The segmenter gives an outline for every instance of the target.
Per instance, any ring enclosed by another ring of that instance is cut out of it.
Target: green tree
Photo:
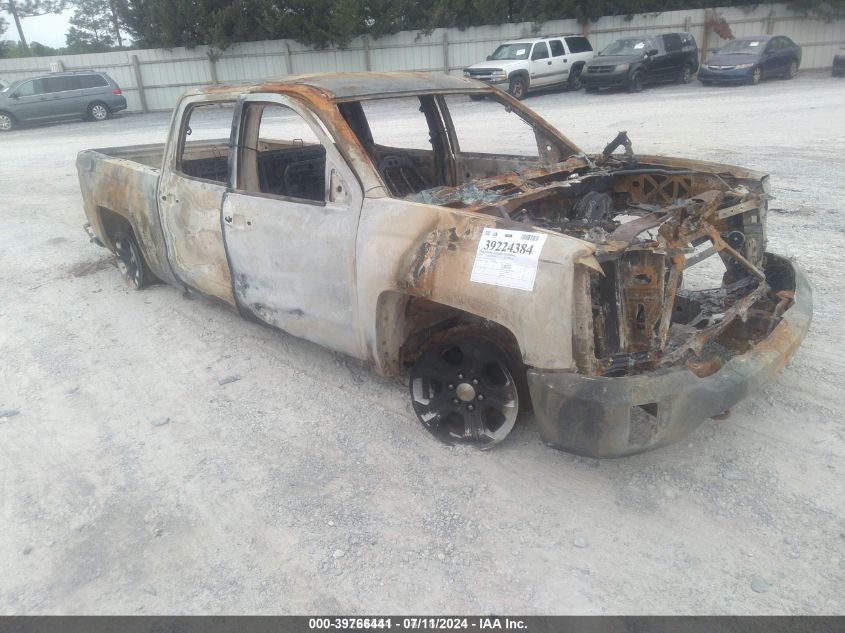
[[[123,38],[120,32],[119,0],[73,0],[74,13],[70,20],[70,26],[66,35],[67,48],[68,52],[101,52],[111,50],[116,47],[123,47]]]
[[[418,0],[121,0],[122,4],[117,10],[125,27],[139,46],[160,47],[192,46],[207,44],[223,49],[235,42],[283,38],[290,38],[315,47],[345,46],[356,37],[368,35],[376,38],[402,30],[418,30],[426,32],[439,27],[466,27],[511,22],[534,22],[537,29],[550,20],[573,18],[582,22],[593,21],[604,15],[622,15],[751,3],[728,0],[430,0],[422,2]],[[789,4],[800,11],[830,19],[845,16],[845,0],[792,0]]]
[[[66,4],[66,0],[6,0],[0,2],[0,10],[10,15],[16,27],[21,44],[25,51],[29,48],[21,23],[21,19],[28,17],[32,17],[54,13],[59,13],[64,10]]]

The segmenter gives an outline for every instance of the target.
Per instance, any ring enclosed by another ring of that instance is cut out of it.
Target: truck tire
[[[528,88],[526,80],[523,76],[519,75],[514,77],[510,81],[508,91],[515,99],[520,100],[524,98]]]
[[[107,105],[100,101],[89,104],[87,111],[87,116],[89,120],[98,121],[103,121],[109,118],[110,114],[110,111]]]
[[[638,93],[642,91],[643,87],[643,75],[642,71],[635,71],[631,76],[627,88],[628,92],[633,93]]]
[[[582,87],[582,83],[580,78],[583,66],[578,67],[573,69],[570,73],[567,84],[569,91],[579,91]]]
[[[115,253],[118,259],[118,268],[131,288],[137,291],[141,290],[151,284],[154,278],[145,261],[142,252],[133,232],[129,229],[129,232],[122,235],[115,241]]]
[[[679,75],[676,81],[676,83],[680,85],[685,84],[689,84],[692,79],[692,64],[686,63],[681,70]]]
[[[425,349],[411,369],[409,384],[412,405],[421,424],[435,437],[447,444],[464,443],[483,449],[491,448],[505,439],[512,429],[520,411],[520,405],[525,407],[528,399],[524,368],[518,353],[496,335],[496,330],[490,327],[469,325],[456,327],[432,338]]]
[[[5,112],[0,111],[0,132],[5,132],[14,129],[15,125],[15,121],[13,117],[9,114]]]

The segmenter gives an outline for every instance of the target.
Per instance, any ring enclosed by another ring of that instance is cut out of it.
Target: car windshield
[[[531,43],[513,43],[500,45],[491,56],[490,59],[495,60],[522,60],[527,59],[531,49]]]
[[[619,39],[608,46],[599,54],[604,55],[628,55],[642,53],[654,48],[652,40],[640,38]]]
[[[744,39],[742,40],[731,40],[719,49],[719,53],[743,54],[756,55],[765,48],[765,41],[761,40],[752,40]]]

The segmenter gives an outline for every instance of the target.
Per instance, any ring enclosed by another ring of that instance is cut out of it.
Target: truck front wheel
[[[135,290],[141,290],[152,282],[153,276],[148,268],[134,234],[131,231],[120,236],[115,242],[115,250],[118,260],[118,268],[130,286]]]
[[[526,80],[521,76],[516,76],[510,80],[508,92],[515,98],[519,100],[524,99],[527,89]]]
[[[504,440],[513,428],[520,410],[520,381],[524,382],[524,374],[520,360],[483,332],[482,328],[457,328],[439,340],[431,342],[411,369],[409,386],[414,410],[422,425],[433,435],[445,443],[462,443],[474,445],[482,449],[490,448]]]

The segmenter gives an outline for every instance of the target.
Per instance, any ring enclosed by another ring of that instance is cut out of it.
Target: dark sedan
[[[706,85],[718,83],[748,83],[756,85],[764,78],[779,76],[789,79],[795,76],[800,65],[802,54],[801,48],[786,36],[772,35],[743,37],[737,38],[728,42],[714,53],[699,69],[699,80]]]

